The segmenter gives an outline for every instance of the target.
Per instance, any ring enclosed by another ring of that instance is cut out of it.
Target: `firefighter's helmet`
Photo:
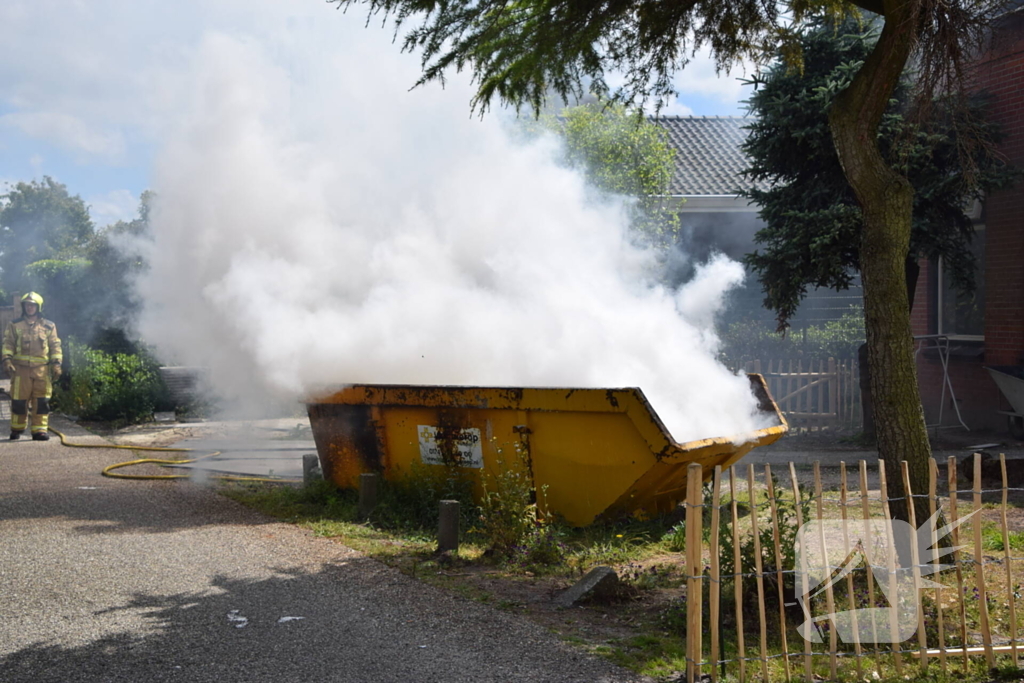
[[[43,297],[39,294],[35,292],[29,292],[21,298],[22,311],[24,315],[24,308],[26,303],[35,303],[38,309],[37,313],[41,313],[43,305]]]

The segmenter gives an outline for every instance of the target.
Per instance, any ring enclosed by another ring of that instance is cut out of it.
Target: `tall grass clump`
[[[473,482],[469,475],[456,466],[431,466],[413,462],[408,474],[389,480],[382,480],[377,503],[368,521],[381,528],[431,535],[436,534],[439,520],[439,501],[444,500],[457,500],[460,504],[460,532],[470,529],[475,519],[476,507],[473,498]]]

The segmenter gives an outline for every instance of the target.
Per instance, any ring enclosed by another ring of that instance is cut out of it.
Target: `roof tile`
[[[669,186],[669,194],[689,196],[734,195],[753,184],[741,174],[750,165],[740,146],[748,135],[744,127],[753,121],[753,117],[664,116],[650,119],[652,123],[662,126],[668,132],[668,141],[676,151],[675,162],[675,172]]]

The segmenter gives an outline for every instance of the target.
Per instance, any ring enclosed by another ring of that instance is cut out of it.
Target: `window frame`
[[[985,306],[982,310],[982,335],[950,333],[943,331],[943,316],[945,300],[944,273],[943,259],[940,255],[936,262],[936,271],[935,324],[936,334],[944,336],[951,340],[977,342],[984,342],[985,338],[984,330]],[[986,231],[986,224],[976,219],[973,226],[975,234]],[[982,278],[982,289],[986,289],[987,282]],[[984,277],[983,267],[981,276]],[[987,248],[987,239],[985,247]]]

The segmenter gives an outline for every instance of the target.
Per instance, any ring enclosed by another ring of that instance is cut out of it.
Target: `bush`
[[[55,407],[63,412],[83,418],[107,421],[123,424],[132,424],[151,419],[155,410],[169,405],[168,392],[159,374],[155,360],[143,354],[105,353],[69,338],[65,346],[65,365],[67,372],[56,385],[53,400]]]
[[[856,356],[858,347],[865,341],[863,310],[860,306],[852,306],[839,319],[828,321],[820,326],[811,326],[799,331],[790,330],[784,335],[777,333],[770,325],[760,321],[740,321],[727,325],[720,335],[721,341],[720,360],[732,367],[742,367],[746,362],[757,359],[801,357],[806,359],[851,358]]]
[[[757,515],[761,565],[765,587],[765,603],[769,609],[778,610],[778,571],[784,572],[783,589],[787,594],[794,595],[797,543],[799,527],[811,518],[812,497],[802,491],[799,505],[793,499],[781,496],[776,497],[781,568],[778,564],[775,553],[773,524],[767,512],[770,506],[767,490],[757,489],[745,504],[737,501],[740,523],[740,567],[735,567],[734,537],[730,506],[724,503],[719,530],[720,563],[723,591],[733,591],[736,573],[743,574],[744,605],[757,603],[756,582],[749,578],[757,571],[757,554],[750,520],[742,520],[742,516]],[[781,492],[776,475],[772,473],[772,480],[776,491]],[[709,488],[705,487],[705,505],[709,505],[708,494]]]
[[[483,493],[479,508],[480,531],[494,554],[504,558],[511,558],[519,547],[524,546],[527,537],[537,528],[538,519],[536,493],[529,470],[525,467],[525,455],[521,451],[521,445],[516,443],[516,458],[519,466],[506,467],[499,461],[499,473],[492,478],[483,480]]]

